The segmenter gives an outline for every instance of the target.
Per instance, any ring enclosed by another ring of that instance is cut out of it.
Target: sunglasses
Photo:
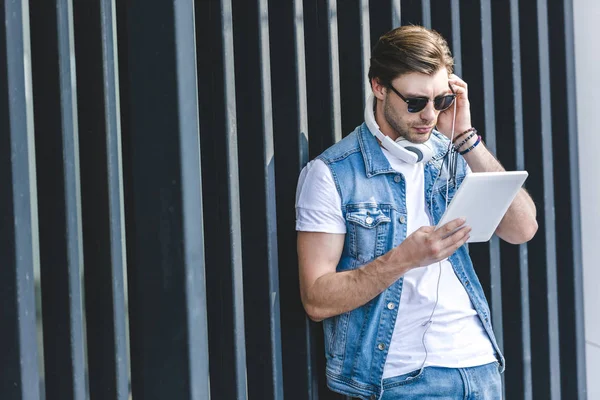
[[[406,98],[401,94],[390,84],[387,86],[402,99],[408,106],[408,112],[412,113],[416,113],[422,111],[426,106],[430,100],[429,98],[425,97],[412,97]],[[457,95],[453,92],[454,93],[436,97],[433,99],[434,109],[438,111],[443,111],[449,108],[453,103]]]

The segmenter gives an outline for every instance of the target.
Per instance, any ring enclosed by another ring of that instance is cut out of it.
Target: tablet
[[[515,171],[513,172],[488,172],[467,174],[442,217],[437,225],[436,230],[448,222],[461,217],[466,218],[466,224],[472,228],[468,242],[484,242],[489,241],[504,215],[529,174],[525,171]]]

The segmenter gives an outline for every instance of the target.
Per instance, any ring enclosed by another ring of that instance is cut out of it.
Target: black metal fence
[[[298,173],[305,163],[361,123],[370,47],[381,34],[400,24],[414,23],[432,27],[447,37],[456,59],[456,72],[468,82],[474,123],[508,170],[528,169],[527,187],[538,206],[540,230],[527,245],[511,246],[497,240],[471,247],[471,253],[492,308],[493,322],[509,365],[504,376],[506,399],[582,399],[586,398],[574,77],[572,0],[401,0],[187,0],[165,1],[113,0],[3,0],[0,13],[5,23],[0,31],[0,334],[0,398],[5,399],[209,399],[338,399],[325,388],[321,327],[306,319],[299,299],[294,223],[294,197]]]

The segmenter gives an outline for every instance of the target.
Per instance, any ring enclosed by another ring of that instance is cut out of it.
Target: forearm
[[[495,233],[504,240],[510,243],[517,244],[526,242],[530,240],[536,232],[538,227],[536,219],[536,207],[528,193],[523,189],[521,189],[511,204]],[[464,155],[465,160],[473,172],[500,172],[505,170],[498,161],[485,147],[482,142],[471,151]]]
[[[304,292],[303,303],[309,317],[314,320],[318,321],[353,310],[365,304],[381,293],[411,268],[407,266],[390,260],[387,254],[357,269],[343,272],[331,272],[320,277]]]

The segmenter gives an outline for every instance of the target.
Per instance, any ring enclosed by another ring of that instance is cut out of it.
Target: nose
[[[434,105],[432,101],[429,101],[424,109],[420,112],[420,116],[422,120],[431,121],[435,118],[436,112]]]

